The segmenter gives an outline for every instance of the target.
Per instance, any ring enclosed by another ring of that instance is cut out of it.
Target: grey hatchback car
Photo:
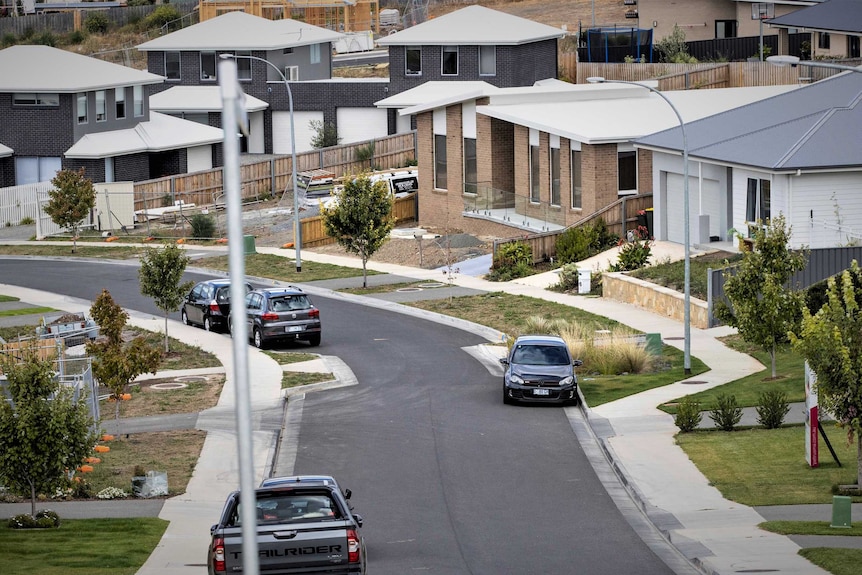
[[[518,336],[506,357],[499,359],[505,368],[503,387],[503,400],[505,404],[520,402],[571,404],[578,405],[577,379],[573,368],[582,365],[582,360],[572,359],[567,345],[563,339],[557,336],[539,335]]]
[[[305,340],[312,346],[318,346],[321,341],[321,323],[319,310],[312,304],[307,295],[298,286],[267,288],[252,291],[246,295],[247,318],[249,334],[256,347],[263,348],[271,342],[289,340]]]

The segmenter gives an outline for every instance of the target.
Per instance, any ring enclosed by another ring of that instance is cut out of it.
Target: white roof
[[[6,157],[11,156],[14,152],[14,150],[2,144],[0,144],[0,157]]]
[[[175,86],[164,91],[151,95],[149,99],[150,110],[165,113],[194,112],[219,112],[224,109],[219,86]],[[263,110],[269,107],[268,103],[249,95],[244,94],[246,112],[253,112]]]
[[[145,152],[155,152],[217,143],[223,141],[223,129],[217,128],[151,111],[149,121],[139,123],[135,128],[88,134],[84,136],[65,152],[65,157],[95,159]]]
[[[137,46],[141,51],[159,50],[193,51],[204,50],[270,50],[329,42],[344,38],[343,34],[292,19],[272,20],[237,11],[232,11],[144,43]]]
[[[498,90],[498,88],[484,81],[429,81],[418,86],[386,98],[374,103],[378,108],[404,108],[455,97],[463,101],[480,97],[488,91]]]
[[[163,83],[164,77],[64,50],[42,45],[16,45],[0,51],[0,80],[0,92],[41,92],[72,93],[136,85]]]
[[[518,45],[555,38],[561,38],[567,34],[564,30],[477,5],[472,5],[379,39],[378,44],[382,46],[403,45]]]
[[[669,128],[678,126],[679,122],[671,107],[659,96],[643,88],[627,86],[631,90],[612,94],[596,93],[594,98],[570,101],[535,103],[497,104],[492,97],[491,105],[476,107],[478,113],[589,144],[625,142]],[[684,122],[689,122],[795,89],[797,85],[670,91],[663,92],[679,112]],[[590,87],[599,88],[613,84],[597,84]]]

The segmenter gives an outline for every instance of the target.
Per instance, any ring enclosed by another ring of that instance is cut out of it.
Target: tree
[[[111,390],[111,398],[116,401],[115,416],[119,427],[119,403],[128,386],[135,377],[144,373],[155,373],[161,359],[161,352],[156,348],[145,341],[144,337],[138,336],[126,345],[123,341],[123,331],[129,316],[113,299],[107,290],[103,290],[90,308],[90,314],[100,327],[100,338],[86,344],[86,350],[93,358],[93,374],[100,383]]]
[[[655,47],[661,55],[664,62],[673,63],[696,63],[697,59],[692,56],[688,53],[688,48],[685,39],[685,33],[679,26],[675,24],[671,34],[656,43]]]
[[[330,122],[326,123],[320,120],[310,120],[309,125],[314,134],[311,139],[310,143],[313,148],[318,149],[338,145],[342,140],[338,136],[336,126]]]
[[[784,216],[780,214],[763,227],[758,221],[758,230],[754,236],[754,248],[745,253],[735,275],[731,269],[725,272],[725,293],[731,304],[730,308],[723,301],[716,304],[715,315],[726,324],[736,328],[745,341],[759,346],[771,356],[771,377],[776,378],[776,350],[789,342],[788,332],[795,331],[801,321],[804,296],[802,292],[786,287],[792,274],[805,268],[807,258],[805,251],[790,250],[789,243],[792,230],[787,228]]]
[[[31,515],[36,515],[36,499],[38,494],[50,494],[63,483],[69,470],[75,470],[92,450],[97,438],[85,401],[73,401],[73,389],[59,385],[53,367],[53,360],[39,360],[35,348],[25,348],[23,362],[17,362],[9,355],[3,356],[0,363],[7,378],[10,401],[0,401],[0,472],[0,482],[14,492],[31,499]]]
[[[192,281],[181,283],[182,277],[190,260],[189,256],[175,244],[171,244],[159,249],[147,249],[141,260],[141,266],[139,270],[141,293],[154,299],[155,306],[164,311],[165,320],[164,349],[165,353],[169,353],[168,322],[168,314],[178,310],[186,293],[191,289]]]
[[[849,270],[845,270],[839,277],[830,278],[828,282],[827,301],[813,316],[805,307],[799,334],[790,333],[793,349],[803,356],[817,376],[816,386],[821,404],[827,412],[831,413],[841,425],[847,427],[848,441],[852,442],[855,434],[857,442],[857,486],[862,478],[862,271],[854,259]]]
[[[385,181],[372,182],[367,173],[354,177],[347,176],[343,189],[337,194],[336,201],[322,208],[325,231],[350,253],[355,253],[361,257],[363,268],[363,287],[367,287],[367,261],[386,241],[396,221],[392,214],[393,198]]]
[[[95,205],[95,189],[91,180],[84,177],[85,172],[83,168],[79,170],[60,170],[52,180],[54,188],[49,191],[49,201],[43,208],[45,213],[49,215],[54,223],[63,228],[71,228],[73,235],[73,244],[72,253],[76,252],[76,242],[78,234],[78,228]]]

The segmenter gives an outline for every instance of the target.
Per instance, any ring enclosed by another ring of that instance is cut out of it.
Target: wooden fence
[[[323,216],[315,216],[301,219],[301,227],[302,247],[307,248],[335,243],[335,239],[327,235],[324,228],[323,220]],[[412,221],[416,220],[417,210],[417,194],[413,193],[407,196],[395,199],[392,212],[396,219],[396,224]]]
[[[30,352],[34,352],[40,361],[50,360],[54,360],[63,356],[65,352],[65,347],[62,339],[49,339],[45,340],[27,339],[28,340],[6,342],[0,346],[0,355],[5,359],[10,358],[16,363],[20,363],[24,361]],[[4,373],[0,364],[0,374]]]

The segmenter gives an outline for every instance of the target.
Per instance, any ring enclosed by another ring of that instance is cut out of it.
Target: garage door
[[[689,180],[690,202],[689,206],[690,222],[690,237],[691,243],[697,243],[699,238],[698,215],[703,214],[709,215],[709,236],[723,236],[722,227],[722,204],[718,180],[704,179],[702,183],[703,187],[699,194],[698,178],[690,176]],[[684,204],[684,180],[681,174],[668,174],[667,175],[667,201],[666,205],[671,207],[667,212],[667,237],[669,241],[684,243],[684,235],[685,223],[682,210],[674,207],[682,208]],[[699,197],[703,202],[703,208],[699,210]]]
[[[309,126],[311,121],[323,122],[323,111],[304,111],[302,112],[294,112],[295,134],[297,144],[296,153],[312,150],[311,141],[317,132]],[[273,112],[273,154],[291,154],[290,112]]]
[[[337,132],[342,144],[364,141],[387,136],[388,132],[387,110],[375,108],[354,108],[344,107],[337,109]]]
[[[192,147],[187,149],[187,171],[188,173],[212,169],[212,153],[210,144],[209,145]]]

